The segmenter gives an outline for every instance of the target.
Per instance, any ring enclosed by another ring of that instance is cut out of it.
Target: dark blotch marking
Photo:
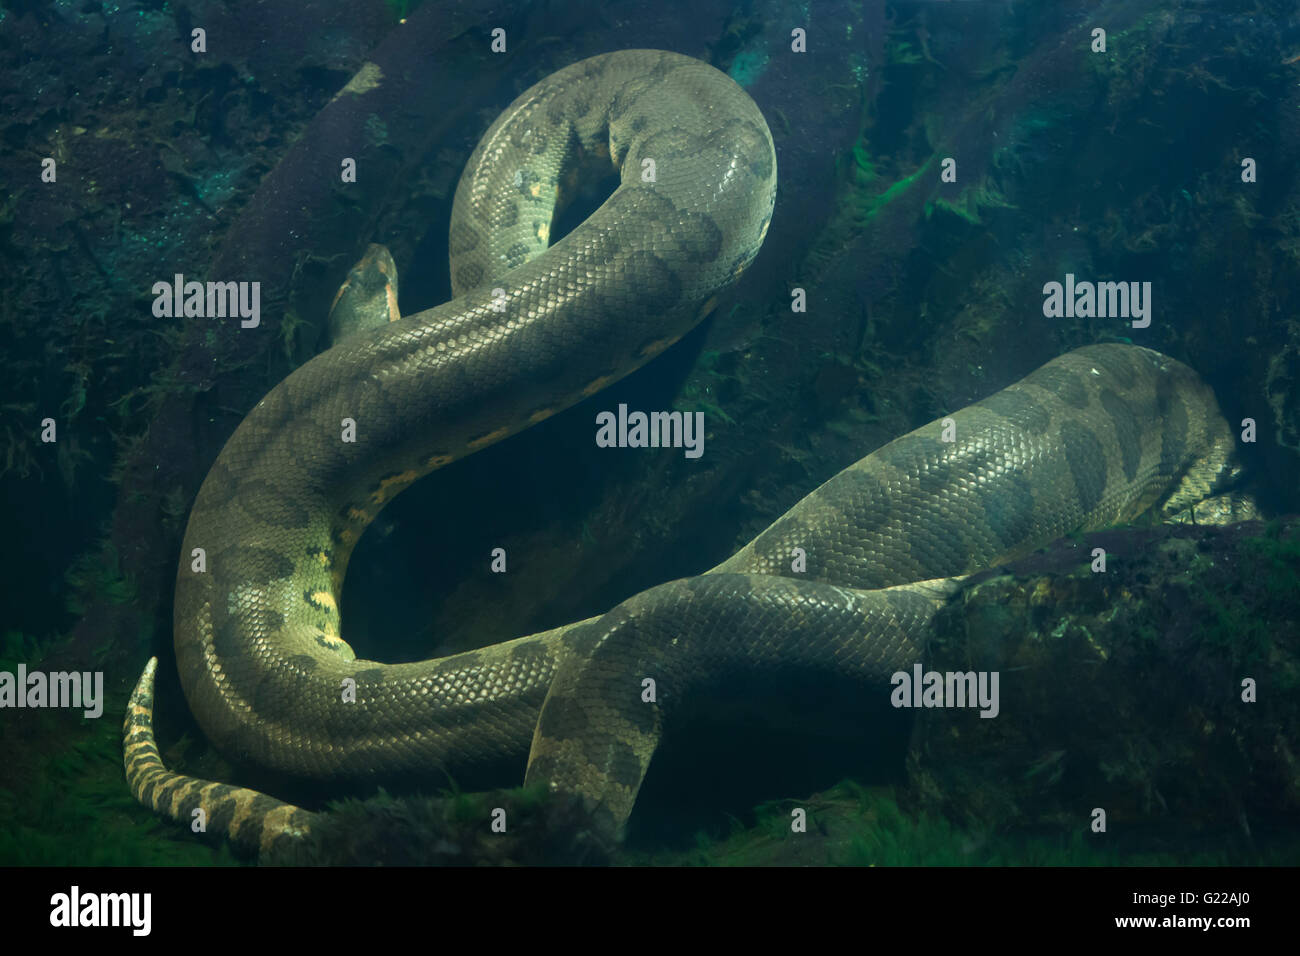
[[[179,780],[173,775],[162,777],[157,777],[144,788],[143,793],[147,795],[155,808],[160,808],[165,804],[170,804],[172,795],[178,788],[183,781]]]
[[[607,115],[611,123],[616,123],[629,113],[638,102],[641,96],[652,90],[658,85],[656,81],[647,76],[642,76],[629,78],[612,96],[607,109]]]
[[[1089,401],[1088,393],[1079,373],[1049,365],[1030,375],[1028,380],[1039,386],[1052,392],[1066,404],[1077,409],[1087,408]]]
[[[452,224],[449,234],[449,252],[453,255],[463,254],[477,248],[481,240],[478,231],[461,221]]]
[[[538,728],[543,737],[560,740],[568,740],[579,736],[588,729],[590,725],[585,709],[578,701],[568,697],[552,697],[546,703],[539,717]]]
[[[279,631],[284,625],[284,615],[274,608],[262,607],[252,607],[247,610],[243,618],[243,628],[256,637],[265,638]]]
[[[688,260],[703,263],[716,261],[721,254],[724,238],[721,229],[712,217],[701,214],[690,213],[683,216],[683,225],[679,227],[682,231],[677,234],[682,252]]]
[[[597,621],[589,625],[577,628],[564,634],[561,642],[566,649],[576,656],[581,657],[586,657],[598,643],[601,631]]]
[[[215,833],[224,833],[233,835],[232,826],[235,815],[239,805],[230,788],[224,788],[225,792],[212,795],[209,799],[209,803],[205,807],[207,818],[206,824],[209,831]]]
[[[253,546],[242,546],[231,553],[232,563],[237,564],[239,581],[262,585],[292,577],[294,571],[293,562],[279,551]]]
[[[512,181],[518,194],[529,203],[536,203],[539,197],[533,195],[532,187],[543,181],[536,171],[529,169],[521,169],[518,173],[516,179]]]
[[[466,290],[476,289],[483,280],[484,270],[479,264],[468,264],[459,268],[456,273],[456,282],[458,288]]]
[[[510,659],[513,664],[525,666],[538,671],[543,668],[549,655],[545,647],[540,644],[529,644],[525,643],[515,648],[510,652]]]
[[[661,81],[676,68],[671,55],[661,54],[657,59],[655,64],[647,74],[650,79],[657,81]]]
[[[953,468],[951,464],[945,461],[937,460],[932,460],[916,472],[916,476],[919,488],[924,495],[937,498],[947,495],[954,489]]]
[[[886,526],[893,512],[894,505],[888,486],[872,472],[859,468],[853,468],[835,477],[822,493],[822,501],[833,509],[851,517],[853,527],[864,533],[875,532]],[[806,548],[812,546],[810,538],[799,544]],[[766,538],[766,534],[759,538],[760,543]]]
[[[1010,388],[997,393],[978,403],[982,407],[1006,419],[1018,428],[1030,434],[1038,435],[1047,431],[1051,424],[1051,416],[1022,389]]]
[[[1003,550],[1009,550],[1014,546],[1027,540],[1033,532],[1035,519],[1032,486],[1023,474],[1018,470],[1001,477],[998,490],[981,498],[986,522]]]
[[[774,158],[768,142],[768,138],[760,127],[748,120],[732,119],[706,137],[711,147],[724,154],[735,154],[758,183],[768,183],[774,174],[773,166]]]
[[[794,574],[790,566],[792,559],[790,552],[793,547],[803,547],[808,553],[809,573],[814,575],[818,572],[815,565],[816,551],[808,551],[814,536],[806,523],[795,515],[782,518],[754,539],[754,556],[769,560],[776,566],[763,572],[782,576]],[[829,497],[822,498],[829,503]]]
[[[242,640],[242,631],[239,620],[228,614],[220,614],[214,622],[213,645],[213,651],[220,658],[228,659],[238,657],[244,649],[244,644]]]
[[[880,456],[890,465],[904,474],[916,474],[943,456],[946,444],[931,436],[908,434],[897,439],[880,449]]]
[[[1063,450],[1075,485],[1079,503],[1085,513],[1091,512],[1103,498],[1108,478],[1106,457],[1102,444],[1088,429],[1072,421],[1061,424],[1060,433]]]
[[[768,145],[767,140],[760,130],[754,127],[755,148],[751,151],[751,157],[748,167],[751,173],[759,183],[769,183],[774,175],[774,156]]]
[[[511,227],[517,224],[519,217],[519,209],[516,203],[511,202],[501,209],[498,222],[501,227]]]
[[[203,509],[214,514],[223,512],[235,498],[240,486],[239,480],[228,466],[218,459],[212,466],[202,488]]]
[[[619,184],[606,202],[607,208],[618,211],[628,218],[643,217],[648,221],[662,224],[670,230],[675,222],[679,221],[683,213],[668,197],[654,187],[636,181]]]
[[[623,272],[627,278],[626,287],[619,288],[617,283],[606,289],[593,289],[596,306],[604,315],[647,316],[676,306],[681,299],[682,293],[681,280],[666,261],[647,249],[625,255]],[[638,292],[634,297],[628,295],[632,288]]]
[[[629,701],[621,707],[622,712],[621,716],[638,732],[646,736],[652,736],[656,731],[656,718],[659,705],[642,701],[638,692]],[[637,678],[636,687],[640,688],[640,677]],[[662,700],[662,686],[660,686],[660,696]]]
[[[1118,387],[1126,390],[1132,387],[1135,381],[1136,373],[1133,363],[1130,359],[1128,349],[1123,347],[1101,349],[1093,356],[1094,364]]]
[[[1110,389],[1102,389],[1099,397],[1100,403],[1110,418],[1115,428],[1117,440],[1119,446],[1124,474],[1131,481],[1136,477],[1140,461],[1142,448],[1140,424],[1129,406],[1120,396]]]
[[[241,802],[245,802],[249,809],[249,814],[238,830],[238,839],[256,847],[260,843],[267,816],[282,805],[281,801],[262,794],[259,794],[246,802],[241,798]],[[233,805],[236,801],[229,801]]]
[[[604,766],[607,778],[613,783],[632,789],[638,788],[641,784],[644,771],[641,761],[630,744],[609,735],[601,735],[600,740],[588,746],[587,750],[588,758],[596,767]],[[606,758],[603,762],[600,757]]]
[[[887,446],[886,461],[905,475],[912,476],[913,488],[905,496],[905,506],[915,508],[918,503],[925,507],[936,507],[941,503],[952,503],[962,489],[958,480],[968,475],[968,464],[960,463],[955,466],[944,459],[949,446],[935,438],[908,434]],[[969,538],[961,527],[952,527],[935,534],[912,534],[907,537],[909,553],[922,571],[931,576],[959,573],[968,567],[971,555]],[[886,512],[874,520],[882,526],[892,517]],[[864,527],[855,515],[854,527]]]
[[[538,782],[549,783],[557,779],[559,767],[559,762],[554,755],[539,755],[529,763],[526,774],[525,785],[530,786]]]
[[[507,249],[505,255],[505,268],[511,269],[523,264],[527,261],[530,250],[528,246],[521,242],[516,242]]]
[[[298,654],[289,658],[289,663],[304,671],[314,671],[318,665],[317,659],[305,654]]]
[[[1189,433],[1189,420],[1186,407],[1169,377],[1162,377],[1157,389],[1157,399],[1162,418],[1161,437],[1161,473],[1168,475],[1177,473],[1182,467],[1187,451],[1187,440]]]
[[[331,618],[337,618],[337,610],[321,603],[316,596],[319,592],[312,590],[304,590],[303,597],[306,604],[316,610],[324,613]]]

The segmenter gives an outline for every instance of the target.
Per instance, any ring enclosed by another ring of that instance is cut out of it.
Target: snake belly
[[[286,775],[317,779],[366,779],[441,768],[456,774],[529,756],[526,780],[584,796],[599,820],[616,831],[627,818],[654,749],[683,714],[758,675],[775,681],[800,670],[874,682],[920,658],[929,619],[957,585],[953,577],[1011,559],[1076,528],[1100,528],[1135,518],[1155,505],[1174,510],[1205,496],[1232,469],[1233,439],[1210,390],[1182,363],[1136,346],[1098,345],[1065,354],[1009,388],[884,446],[838,474],[712,572],[643,591],[599,618],[437,660],[389,665],[356,659],[341,636],[338,599],[350,550],[383,504],[421,475],[541,420],[632,370],[681,336],[755,256],[771,219],[776,159],[763,116],[741,88],[709,66],[676,54],[628,50],[573,64],[524,93],[485,133],[457,190],[451,230],[453,302],[345,341],[294,372],[250,412],[213,465],[192,510],[177,580],[174,642],[182,686],[202,730],[225,754]],[[136,687],[125,723],[127,777],[137,798],[160,813],[186,821],[197,806],[235,839],[261,847],[310,826],[310,814],[262,794],[167,772],[152,741],[152,661]],[[607,155],[622,173],[619,189],[585,224],[549,248],[546,234],[565,170],[577,159]],[[639,692],[648,674],[661,688],[657,704],[647,705]],[[790,570],[794,547],[807,552],[807,572]],[[344,418],[355,424],[355,442],[339,440]]]

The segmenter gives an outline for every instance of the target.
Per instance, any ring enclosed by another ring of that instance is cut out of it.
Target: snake
[[[562,411],[649,361],[695,327],[755,259],[771,222],[776,194],[776,152],[760,108],[729,76],[696,59],[664,51],[626,50],[577,61],[526,90],[489,126],[465,167],[453,201],[449,240],[453,299],[437,308],[398,318],[392,258],[370,253],[345,285],[367,286],[387,318],[367,319],[282,380],[248,413],[211,466],[191,508],[176,579],[173,641],[180,682],[192,713],[213,746],[237,762],[297,780],[371,782],[438,770],[453,775],[524,765],[524,783],[579,798],[595,827],[620,834],[656,749],[719,707],[777,701],[790,681],[843,682],[873,694],[924,654],[929,623],[971,572],[1008,562],[1073,531],[1174,514],[1223,486],[1236,472],[1234,437],[1209,387],[1185,363],[1140,346],[1110,341],[1069,351],[999,392],[891,441],[826,481],[728,559],[705,573],[651,587],[598,617],[433,660],[389,664],[359,659],[342,637],[339,601],[350,552],[384,505],[420,477]],[[261,791],[170,771],[160,757],[153,727],[155,657],[130,696],[123,728],[126,777],[135,799],[156,813],[189,824],[194,818],[239,844],[262,852],[310,833],[317,814]],[[620,181],[608,199],[568,235],[551,244],[550,224],[584,174],[612,165]]]

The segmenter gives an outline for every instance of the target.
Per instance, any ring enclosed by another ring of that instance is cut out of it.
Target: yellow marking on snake
[[[588,397],[602,390],[615,380],[617,376],[609,375],[604,375],[592,381],[582,389],[581,393],[584,397]]]
[[[350,279],[343,282],[335,294],[329,308],[329,312],[333,312],[338,303],[350,286],[351,281]]]
[[[397,295],[391,282],[386,285],[387,308],[388,316],[390,322],[395,322],[400,320],[401,316],[398,304]]]
[[[245,798],[243,794],[236,794],[233,799],[235,810],[230,826],[233,832],[238,832],[251,819],[252,800]]]
[[[337,604],[334,595],[327,590],[322,589],[311,592],[310,597],[311,601],[317,606],[337,614],[338,610]]]
[[[511,429],[507,426],[504,426],[472,440],[467,444],[467,448],[472,451],[477,450],[492,444],[510,434]]]
[[[640,357],[647,358],[658,355],[677,341],[677,337],[664,337],[666,338],[657,339],[642,347],[638,354]]]
[[[421,474],[412,468],[399,474],[382,479],[379,486],[371,495],[372,501],[376,504],[381,505],[386,503],[419,478]]]

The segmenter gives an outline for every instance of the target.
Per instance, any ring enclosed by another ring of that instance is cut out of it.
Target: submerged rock
[[[925,667],[939,672],[998,671],[1000,696],[997,718],[982,720],[977,709],[936,708],[919,711],[909,761],[909,785],[925,809],[941,811],[960,824],[975,829],[1043,828],[1090,833],[1098,807],[1105,812],[1106,833],[1139,838],[1162,835],[1188,847],[1202,834],[1234,832],[1250,839],[1255,831],[1300,812],[1300,771],[1296,759],[1300,706],[1300,520],[1281,523],[1248,522],[1221,528],[1176,526],[1103,532],[1061,542],[1000,572],[980,576],[939,617]],[[1105,572],[1093,571],[1097,548],[1105,551]]]

